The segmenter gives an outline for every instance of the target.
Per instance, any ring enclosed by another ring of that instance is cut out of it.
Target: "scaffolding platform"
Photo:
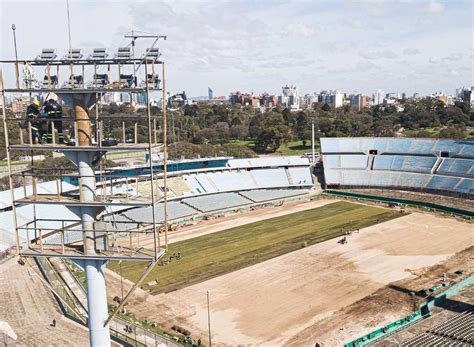
[[[149,200],[138,200],[126,199],[126,197],[107,197],[106,200],[100,200],[100,197],[93,201],[88,201],[84,202],[80,201],[79,196],[62,195],[50,194],[38,194],[28,196],[15,200],[15,203],[19,205],[30,204],[38,204],[61,205],[75,207],[82,207],[92,206],[96,207],[103,206],[149,206],[152,202]]]
[[[34,92],[43,93],[68,94],[99,94],[119,92],[128,93],[142,93],[146,92],[146,87],[122,88],[96,88],[92,87],[90,88],[12,88],[4,89],[4,92],[9,93],[36,93]],[[162,89],[160,88],[149,87],[149,91],[162,91]]]
[[[160,258],[165,254],[166,250],[162,248],[159,249],[156,256],[154,250],[150,249],[131,250],[124,247],[120,247],[120,250],[114,251],[102,251],[93,255],[86,255],[81,251],[81,247],[75,246],[65,246],[63,251],[61,246],[42,245],[44,247],[38,246],[32,247],[22,250],[21,255],[25,257],[55,257],[71,259],[92,260],[124,260],[147,261],[153,261]]]
[[[145,34],[132,31],[126,38],[131,38],[131,44],[117,49],[114,55],[107,48],[94,48],[91,53],[70,47],[61,57],[55,48],[44,48],[35,59],[0,60],[0,86],[4,137],[7,151],[8,176],[11,194],[11,205],[18,255],[22,257],[53,257],[89,261],[84,268],[86,280],[89,314],[88,323],[92,346],[110,345],[108,324],[168,249],[167,233],[168,227],[164,229],[165,247],[161,247],[159,223],[152,208],[152,222],[147,224],[136,223],[120,215],[111,215],[118,211],[140,206],[152,206],[156,203],[153,161],[154,149],[163,146],[164,196],[164,225],[167,225],[166,164],[167,145],[165,63],[159,59],[161,55],[159,48],[155,46],[158,39],[167,39],[164,35]],[[125,260],[146,261],[148,265],[143,273],[112,313],[108,314],[104,265],[109,260]],[[106,173],[101,158],[108,151],[145,151],[148,157],[151,199],[144,198],[129,183],[137,184],[144,176],[129,177]],[[35,159],[31,154],[31,168],[14,176],[12,168],[13,151],[36,152],[63,152],[74,168],[58,168],[53,164],[48,167],[34,167]],[[140,100],[146,112],[123,111],[138,117],[111,114],[101,117],[106,93],[126,93],[132,106]],[[29,94],[29,101],[36,110],[30,109],[27,114],[7,116],[6,94]],[[137,58],[135,50],[135,41],[140,38],[154,39],[153,44]],[[152,115],[151,92],[161,94],[162,112]],[[49,98],[70,109],[63,118],[62,109],[56,106],[55,111],[46,111],[45,106],[53,107]],[[6,87],[3,82],[3,74],[15,76]],[[24,189],[19,189],[13,179],[21,177]],[[162,119],[163,127],[156,128],[158,118]],[[163,145],[158,142],[158,131],[161,131]],[[38,181],[47,180],[48,184],[38,185]],[[125,206],[121,208],[105,208]]]
[[[119,144],[114,146],[75,146],[55,144],[24,144],[10,145],[9,148],[10,150],[19,151],[50,151],[73,152],[80,152],[84,151],[91,152],[97,152],[120,151],[141,150],[145,151],[151,149],[158,149],[162,147],[162,144],[152,144],[144,143],[132,144],[127,143],[123,144]]]

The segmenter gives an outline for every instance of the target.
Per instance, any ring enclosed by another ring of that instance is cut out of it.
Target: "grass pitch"
[[[181,252],[181,260],[172,262],[163,266],[156,266],[144,281],[142,287],[149,290],[154,294],[173,291],[197,283],[300,249],[305,245],[312,245],[330,239],[344,235],[346,231],[359,229],[398,217],[402,215],[399,211],[393,211],[376,207],[362,205],[346,202],[336,202],[325,206],[253,223],[174,243],[169,246],[169,254],[176,252]],[[144,262],[126,262],[121,265],[123,277],[135,282],[144,270],[145,266]],[[120,274],[118,261],[111,261],[107,267]]]

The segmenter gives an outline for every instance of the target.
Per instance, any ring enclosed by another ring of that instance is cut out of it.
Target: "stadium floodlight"
[[[95,74],[94,76],[95,85],[100,87],[104,87],[108,85],[109,83],[109,78],[108,74]],[[92,87],[94,84],[93,82],[91,85]]]
[[[81,52],[81,49],[70,49],[66,55],[64,57],[65,60],[80,60],[83,56]]]
[[[90,54],[89,59],[96,60],[102,59],[106,59],[108,55],[106,48],[94,48],[92,53]]]
[[[145,53],[143,55],[143,59],[152,60],[157,60],[161,55],[159,49],[160,48],[152,48],[154,47],[147,49]]]
[[[118,50],[116,54],[115,53],[115,58],[118,59],[131,59],[131,48],[129,47],[120,47],[122,48],[118,48]]]
[[[130,88],[131,87],[135,84],[136,85],[134,76],[130,74],[120,74],[120,79],[119,81],[121,86]]]
[[[71,75],[69,79],[63,83],[63,88],[77,88],[83,85],[83,79],[82,75]]]
[[[57,75],[51,75],[48,79],[48,75],[45,75],[43,81],[43,87],[47,87],[50,86],[54,88],[55,87],[58,85],[58,80]]]
[[[42,49],[42,53],[41,54],[37,56],[35,60],[40,61],[50,61],[54,60],[57,56],[56,51],[56,49]]]
[[[148,74],[147,75],[147,81],[148,85],[152,88],[159,88],[159,86],[161,82],[158,75]]]

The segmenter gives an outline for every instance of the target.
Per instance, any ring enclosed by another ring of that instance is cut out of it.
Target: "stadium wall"
[[[474,217],[474,212],[467,210],[449,207],[432,203],[420,201],[405,199],[386,197],[375,196],[371,195],[354,193],[350,192],[330,190],[325,190],[323,194],[363,200],[367,200],[382,203],[394,203],[401,204],[407,206],[413,206],[423,208],[430,210],[434,210],[470,219]]]

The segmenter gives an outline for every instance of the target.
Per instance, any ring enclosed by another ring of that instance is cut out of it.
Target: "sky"
[[[207,1],[135,0],[131,1],[111,0],[70,0],[72,47],[82,48],[89,53],[95,47],[108,47],[112,53],[118,47],[129,44],[123,35],[132,30],[166,35],[168,40],[158,42],[166,65],[167,89],[173,92],[186,91],[188,96],[207,95],[207,87],[213,88],[215,95],[227,95],[232,91],[281,93],[282,85],[295,84],[303,95],[325,89],[338,89],[349,94],[355,92],[372,95],[377,88],[389,92],[406,92],[409,96],[415,92],[425,95],[439,91],[453,95],[456,87],[473,85],[474,8],[472,0],[441,1],[437,0],[351,0],[312,1],[294,0],[215,0]],[[67,11],[66,0],[37,1],[0,0],[0,57],[5,60],[14,58],[11,24],[15,23],[19,58],[33,58],[44,48],[56,48],[62,56],[68,48]],[[136,48],[138,52],[143,52],[149,43],[144,42]],[[10,73],[5,70],[6,80]]]

